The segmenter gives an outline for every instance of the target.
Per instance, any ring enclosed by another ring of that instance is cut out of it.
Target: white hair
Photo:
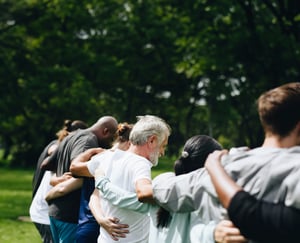
[[[169,125],[162,119],[156,116],[150,115],[147,115],[143,116],[137,116],[138,121],[135,123],[130,134],[129,138],[132,144],[137,145],[141,145],[145,144],[150,136],[155,135],[157,136],[159,145],[160,144],[162,144],[165,139],[165,138],[169,136],[171,132],[171,129]]]

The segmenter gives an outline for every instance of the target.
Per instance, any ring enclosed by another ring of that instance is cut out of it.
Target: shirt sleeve
[[[71,151],[71,155],[70,157],[71,161],[75,158],[81,153],[87,150],[87,149],[94,148],[98,147],[98,143],[95,135],[93,133],[92,135],[88,135],[81,137],[83,138],[78,139],[74,145],[73,149]]]
[[[278,204],[271,203],[259,200],[244,191],[240,191],[234,195],[230,203],[228,210],[229,217],[245,237],[255,240],[273,242],[292,242],[300,236],[297,231],[300,223],[300,210],[294,208],[288,207],[283,204],[278,203]]]
[[[152,181],[151,174],[151,169],[150,162],[149,162],[145,159],[142,160],[144,161],[138,161],[139,160],[140,160],[138,157],[137,163],[136,161],[135,166],[135,167],[133,171],[133,179],[132,183],[134,184],[139,180],[144,179],[148,179],[146,180]]]
[[[146,203],[143,203],[139,202],[135,192],[134,193],[124,190],[110,182],[108,178],[104,177],[97,177],[95,183],[95,187],[98,189],[102,192],[102,197],[109,201],[114,205],[123,208],[142,213],[147,213],[150,211],[151,205]]]
[[[86,165],[88,170],[90,174],[94,176],[95,174],[95,172],[98,167],[100,163],[96,160],[94,159],[92,159],[88,161]]]
[[[201,242],[210,243],[215,243],[214,236],[214,232],[216,225],[217,224],[213,221],[210,221],[210,222],[206,224],[202,223],[201,222],[191,226],[190,237],[190,241],[193,243],[203,243]]]
[[[177,176],[173,173],[164,173],[156,177],[153,181],[153,193],[155,201],[161,206],[167,210],[173,212],[189,212],[197,210],[201,204],[201,199],[204,192],[208,190],[214,190],[213,186],[207,173],[205,173],[204,169],[200,169],[187,174]],[[212,195],[215,193],[209,193]]]
[[[94,155],[90,160],[86,162],[86,165],[88,170],[90,174],[94,176],[95,174],[96,169],[100,166],[102,161],[104,161],[105,156],[108,156],[108,153],[111,153],[111,151],[105,151],[105,152]]]

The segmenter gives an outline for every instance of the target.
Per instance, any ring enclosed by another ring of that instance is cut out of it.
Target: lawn
[[[31,200],[31,184],[33,172],[32,170],[15,170],[3,168],[0,168],[0,240],[1,243],[38,243],[42,242],[36,229],[32,222],[29,219],[29,208]],[[158,166],[152,169],[152,178],[163,172],[173,170],[173,162],[165,160],[161,160]]]
[[[40,243],[41,241],[39,235],[32,222],[29,221],[28,213],[31,199],[31,189],[32,171],[26,170],[13,170],[0,168],[0,239],[0,243]]]

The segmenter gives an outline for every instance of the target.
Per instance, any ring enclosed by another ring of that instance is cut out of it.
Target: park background
[[[44,146],[55,137],[55,133],[61,128],[65,119],[80,119],[91,125],[102,115],[113,115],[121,122],[135,123],[137,115],[152,114],[164,118],[172,128],[168,149],[160,167],[154,169],[154,173],[170,170],[186,139],[194,134],[206,134],[214,137],[226,148],[246,145],[252,148],[261,145],[263,135],[256,109],[256,100],[262,92],[288,82],[300,82],[300,0],[184,0],[130,0],[126,1],[116,0],[0,0],[0,149],[0,242],[40,242],[32,223],[18,220],[20,216],[27,216],[31,197],[31,182],[33,170]]]

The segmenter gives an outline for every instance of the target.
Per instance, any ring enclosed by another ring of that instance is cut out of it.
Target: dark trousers
[[[77,231],[76,234],[76,243],[97,243],[97,241],[99,234],[100,227],[98,223],[96,221],[94,222],[88,222],[78,225]]]
[[[38,231],[43,241],[43,243],[53,243],[52,236],[51,232],[50,225],[41,224],[34,222],[34,224]]]

